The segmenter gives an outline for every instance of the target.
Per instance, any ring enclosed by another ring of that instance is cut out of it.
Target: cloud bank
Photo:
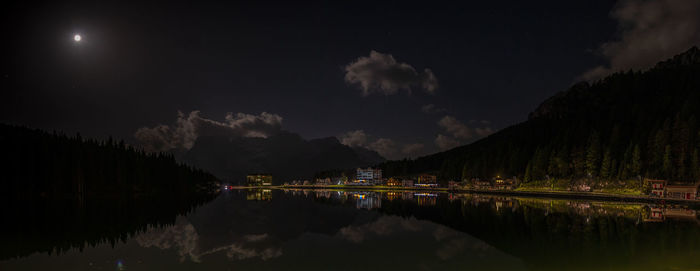
[[[395,159],[401,159],[407,157],[415,157],[422,153],[424,149],[424,145],[419,143],[405,144],[401,144],[389,138],[376,138],[367,134],[362,130],[354,130],[341,135],[338,138],[341,143],[348,146],[366,148],[375,151],[385,158],[394,160]]]
[[[134,135],[146,151],[152,152],[179,149],[190,150],[199,136],[220,136],[243,137],[259,137],[264,138],[277,133],[281,130],[282,117],[278,115],[264,112],[258,115],[254,115],[241,113],[227,113],[225,117],[225,121],[221,122],[201,117],[200,111],[193,111],[186,115],[179,111],[175,124],[171,125],[165,125],[161,124],[153,127],[143,127],[137,130]]]
[[[438,107],[433,104],[428,104],[421,107],[421,111],[424,113],[429,114],[439,113],[447,111],[447,109]]]
[[[600,54],[609,61],[609,65],[595,67],[581,75],[579,79],[588,80],[596,80],[615,72],[633,69],[644,69],[652,66],[659,61],[669,58],[694,46],[700,44],[700,1],[692,0],[621,0],[611,13],[611,17],[618,22],[619,39],[602,44],[599,50]]]
[[[491,123],[483,121],[474,124],[481,124],[481,127],[471,127],[460,121],[454,117],[448,115],[440,119],[437,123],[440,128],[442,128],[445,134],[438,134],[435,140],[435,144],[442,150],[447,150],[472,141],[489,135],[494,132],[492,128],[484,125],[487,125]]]
[[[368,57],[360,57],[345,67],[345,81],[351,84],[358,84],[362,91],[362,95],[365,96],[375,93],[390,95],[396,94],[400,90],[405,90],[409,92],[415,88],[422,89],[429,93],[434,93],[438,87],[438,83],[437,79],[431,70],[426,68],[422,72],[418,72],[414,67],[406,63],[397,62],[391,54],[383,54],[372,50]]]

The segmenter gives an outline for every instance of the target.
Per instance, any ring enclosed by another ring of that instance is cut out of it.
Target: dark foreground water
[[[682,206],[533,198],[497,197],[484,195],[411,192],[383,192],[260,190],[223,191],[219,197],[188,212],[157,217],[145,215],[158,209],[167,210],[168,206],[152,207],[122,206],[113,210],[92,210],[80,215],[51,216],[48,212],[28,215],[24,219],[40,225],[5,228],[1,248],[0,270],[380,270],[700,270],[700,220],[694,207]],[[97,212],[105,217],[93,219]]]

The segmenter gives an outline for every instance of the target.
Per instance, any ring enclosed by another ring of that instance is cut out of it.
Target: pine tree
[[[691,161],[691,171],[692,175],[691,177],[691,181],[695,182],[700,181],[700,160],[699,153],[698,149],[695,149],[692,156]]]
[[[672,157],[672,150],[670,145],[666,145],[664,154],[663,159],[662,174],[663,178],[669,179],[671,178],[673,174],[672,167],[673,162]]]
[[[462,170],[462,180],[470,180],[472,176],[471,175],[469,172],[469,170],[468,163],[464,163]]]
[[[524,178],[524,182],[531,182],[533,181],[532,172],[532,162],[530,162],[526,167]]]
[[[634,149],[633,149],[630,166],[630,173],[635,177],[641,175],[641,171],[642,167],[641,162],[642,164],[641,157],[641,153],[640,149],[638,145],[635,145]]]
[[[597,174],[599,165],[600,157],[600,142],[599,138],[598,133],[594,131],[590,136],[588,142],[588,147],[586,155],[586,175],[593,176]]]
[[[600,175],[603,179],[607,179],[610,178],[612,171],[612,159],[611,154],[609,149],[605,151],[601,165]]]

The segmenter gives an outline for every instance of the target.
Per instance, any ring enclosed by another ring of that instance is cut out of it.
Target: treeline
[[[211,188],[218,181],[213,175],[176,162],[172,155],[159,153],[146,153],[142,150],[129,146],[122,141],[117,142],[112,139],[101,141],[82,138],[79,134],[72,137],[54,132],[52,133],[20,127],[0,124],[0,155],[4,162],[0,164],[0,174],[3,186],[2,191],[5,200],[50,199],[76,199],[83,201],[87,198],[119,198],[124,199],[140,197],[165,196],[175,197],[188,195]]]
[[[440,181],[477,178],[490,178],[497,175],[518,177],[526,182],[555,178],[582,179],[597,181],[650,178],[692,183],[700,180],[700,133],[697,119],[700,115],[700,50],[695,47],[644,72],[622,72],[614,74],[592,84],[580,83],[548,99],[532,113],[527,121],[504,129],[482,140],[444,152],[411,160],[391,161],[381,164],[386,176],[392,176],[431,172],[438,174]]]

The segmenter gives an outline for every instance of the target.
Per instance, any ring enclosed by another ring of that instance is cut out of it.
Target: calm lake
[[[70,215],[41,219],[42,213],[15,218],[37,224],[30,227],[19,222],[5,231],[0,270],[377,270],[381,269],[426,270],[700,270],[700,219],[696,207],[687,206],[499,196],[421,192],[378,192],[311,190],[259,190],[224,190],[217,198],[182,212],[155,218],[141,212],[145,208],[124,206],[85,212],[106,214],[97,220],[86,216],[96,215]],[[29,241],[25,236],[43,236]]]

